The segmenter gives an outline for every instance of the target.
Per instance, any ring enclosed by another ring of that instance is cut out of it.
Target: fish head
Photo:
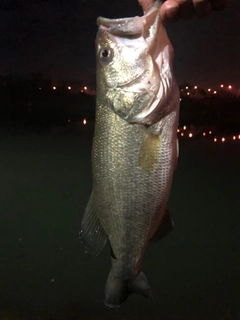
[[[169,113],[171,106],[166,102],[171,94],[173,79],[172,71],[173,49],[167,35],[164,27],[160,19],[159,8],[159,4],[155,4],[146,14],[140,17],[117,19],[109,19],[100,17],[96,20],[99,27],[96,40],[97,72],[97,103],[107,105],[117,114],[130,123],[139,123],[149,125],[156,123],[165,115]]]

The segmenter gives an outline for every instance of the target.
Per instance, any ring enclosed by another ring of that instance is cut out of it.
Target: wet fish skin
[[[112,267],[105,288],[105,304],[110,307],[116,307],[126,300],[130,293],[134,292],[149,298],[153,297],[147,279],[141,270],[141,263],[144,252],[149,241],[159,229],[162,236],[167,234],[172,228],[173,224],[166,207],[172,181],[173,172],[176,166],[178,153],[177,140],[177,133],[179,102],[179,92],[172,71],[173,50],[159,16],[159,6],[155,5],[146,15],[140,17],[112,20],[98,17],[99,30],[96,38],[97,72],[96,118],[92,154],[93,188],[89,202],[85,211],[81,229],[81,237],[86,246],[97,255],[108,240],[112,253],[111,261]]]

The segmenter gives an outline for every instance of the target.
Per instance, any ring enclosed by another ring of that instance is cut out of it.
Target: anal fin
[[[167,209],[166,208],[165,212],[164,216],[163,216],[159,226],[152,238],[150,240],[151,243],[155,243],[165,237],[168,233],[172,231],[174,227],[174,223],[170,214],[169,210]]]
[[[107,238],[106,234],[96,213],[95,205],[94,200],[94,196],[93,192],[92,192],[86,208],[84,214],[79,235],[82,242],[85,246],[87,251],[95,255],[98,255],[102,250],[105,245]]]

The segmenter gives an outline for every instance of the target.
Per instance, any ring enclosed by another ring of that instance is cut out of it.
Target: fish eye
[[[108,62],[111,59],[112,55],[112,50],[109,48],[102,48],[99,53],[100,60],[104,62]]]

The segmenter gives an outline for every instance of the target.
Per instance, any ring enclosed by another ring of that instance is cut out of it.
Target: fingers
[[[176,20],[179,18],[183,18],[187,19],[191,17],[193,13],[193,7],[192,0],[166,0],[162,5],[160,9],[160,15],[162,19],[163,22],[166,23],[171,21]]]
[[[180,16],[186,19],[190,18],[192,16],[193,12],[193,1],[191,0],[174,0],[178,3],[180,10]]]
[[[230,2],[230,0],[163,0],[164,2],[160,9],[160,15],[163,23],[167,23],[176,20],[180,18],[189,18],[194,15],[200,16],[204,16],[208,14],[213,10],[217,10],[216,11],[224,9]],[[145,14],[150,8],[151,8],[155,1],[156,0],[137,0],[142,7]]]
[[[161,20],[165,23],[176,20],[177,19],[180,17],[180,8],[178,3],[174,0],[169,0],[165,2],[161,5],[160,12]]]
[[[213,10],[218,11],[224,9],[230,2],[230,0],[166,0],[163,4],[160,9],[160,14],[163,22],[165,23],[170,22],[176,20],[180,18],[189,18],[194,15],[201,16],[205,16],[209,14]]]

